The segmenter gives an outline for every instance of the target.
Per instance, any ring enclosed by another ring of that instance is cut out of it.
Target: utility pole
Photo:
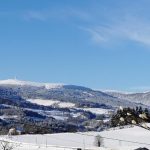
[[[46,137],[46,149],[47,147],[47,135]]]
[[[83,150],[85,150],[85,138],[83,138]]]

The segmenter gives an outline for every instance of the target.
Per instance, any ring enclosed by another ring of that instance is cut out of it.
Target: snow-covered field
[[[79,108],[85,111],[89,111],[95,114],[108,114],[112,112],[114,110],[109,109],[97,108]]]
[[[55,100],[40,99],[28,99],[26,100],[32,103],[39,104],[37,105],[49,106],[56,105],[61,108],[71,108],[75,106],[75,104],[74,103],[66,102],[62,102]]]
[[[113,130],[106,131],[100,132],[96,132],[76,133],[61,133],[57,134],[37,135],[27,135],[13,136],[11,140],[15,142],[19,142],[23,144],[18,146],[15,150],[28,150],[26,149],[36,150],[40,149],[41,150],[65,150],[74,149],[79,148],[86,149],[109,150],[133,150],[136,148],[141,147],[145,147],[150,148],[150,131],[147,130],[139,127],[132,127],[134,128],[129,128]],[[103,148],[96,148],[94,145],[94,140],[96,135],[97,135],[99,134],[103,137],[104,143],[104,144]]]
[[[67,115],[69,112],[67,113],[68,112],[64,112],[57,110],[46,111],[42,110],[34,109],[29,109],[27,108],[25,109],[31,111],[36,112],[42,115],[46,115],[48,117],[52,117],[58,120],[66,120],[68,118]],[[74,115],[73,113],[72,115]]]
[[[2,115],[1,117],[0,115],[0,119],[5,120],[3,119],[7,119],[10,118],[8,119],[18,118],[18,116],[16,115],[10,115],[12,116],[6,115]]]
[[[26,100],[32,103],[34,103],[40,105],[46,106],[50,106],[54,104],[59,102],[60,101],[53,100],[39,99],[28,99]]]
[[[62,108],[75,108],[75,104],[70,102],[63,102],[55,100],[41,99],[28,99],[26,100],[32,103],[34,103],[39,105],[48,106],[57,105],[57,107]],[[114,110],[109,109],[97,108],[77,108],[75,109],[80,109],[85,111],[89,111],[95,114],[109,114]]]

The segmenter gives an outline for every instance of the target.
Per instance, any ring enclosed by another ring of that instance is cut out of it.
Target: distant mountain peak
[[[105,93],[113,93],[126,94],[133,94],[134,92],[123,91],[119,90],[115,90],[109,89],[111,90],[108,89],[106,90],[100,90],[103,91]]]
[[[40,83],[36,82],[26,81],[15,79],[8,79],[6,80],[0,80],[0,85],[13,85],[28,86],[35,86],[39,87],[43,86],[47,89],[60,88],[65,84],[50,83]]]

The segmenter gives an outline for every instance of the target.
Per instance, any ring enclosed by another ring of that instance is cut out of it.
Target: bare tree
[[[102,137],[99,135],[98,134],[95,138],[94,145],[98,147],[99,147],[103,146],[104,142]]]
[[[16,147],[15,146],[14,144],[7,141],[0,141],[0,149],[3,150],[12,150]]]

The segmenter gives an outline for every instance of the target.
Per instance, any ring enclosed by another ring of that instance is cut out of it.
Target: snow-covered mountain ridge
[[[76,104],[81,106],[82,105],[90,107],[99,107],[99,105],[105,105],[113,107],[124,106],[129,106],[133,107],[137,105],[148,104],[150,99],[149,98],[147,102],[142,103],[141,101],[143,97],[140,96],[140,102],[136,99],[133,100],[134,96],[131,100],[131,98],[127,98],[122,94],[117,95],[113,93],[115,92],[105,92],[91,89],[86,87],[74,85],[61,84],[53,83],[39,83],[28,81],[23,81],[15,79],[9,79],[5,80],[0,80],[0,98],[18,99],[16,97],[20,97],[24,99],[42,99],[58,101],[75,103]],[[140,103],[142,104],[137,104]]]
[[[150,92],[146,92],[136,93],[126,93],[111,91],[107,91],[106,93],[109,95],[117,98],[126,100],[131,102],[140,103],[145,105],[150,106]]]
[[[63,84],[49,83],[40,83],[28,81],[23,81],[15,79],[8,79],[6,80],[0,80],[0,85],[15,85],[26,86],[30,86],[43,87],[43,86],[47,89],[60,88],[64,85]]]

